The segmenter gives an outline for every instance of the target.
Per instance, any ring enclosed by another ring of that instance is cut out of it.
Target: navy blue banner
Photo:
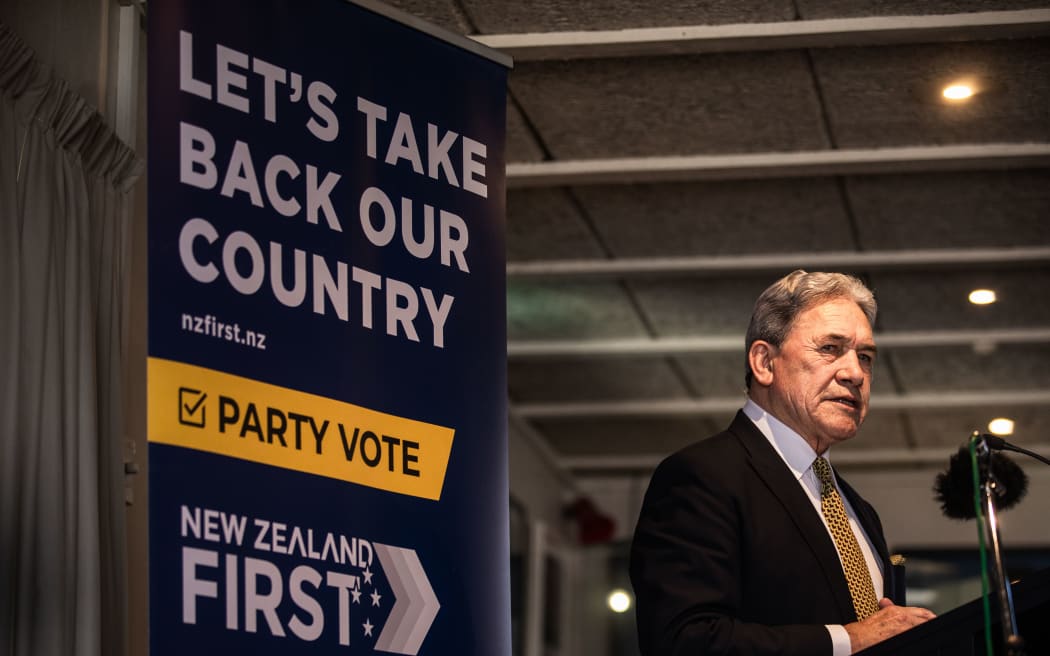
[[[150,629],[151,654],[507,654],[510,648],[505,340],[504,147],[506,67],[499,62],[360,6],[338,0],[252,1],[157,0],[149,5],[149,257]]]

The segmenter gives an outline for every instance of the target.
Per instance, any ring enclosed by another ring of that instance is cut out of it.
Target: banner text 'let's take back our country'
[[[432,261],[468,276],[469,227],[459,214],[403,196],[397,202],[378,185],[352,191],[340,185],[343,175],[237,139],[218,139],[206,127],[179,121],[179,183],[243,200],[258,208],[269,208],[280,217],[305,219],[307,223],[341,234],[350,228],[337,208],[357,207],[356,223],[367,242],[376,248],[401,247],[417,260]],[[410,116],[358,95],[354,100],[355,132],[345,140],[336,106],[340,101],[337,91],[321,80],[309,81],[284,67],[215,43],[213,76],[196,70],[193,33],[183,30],[179,36],[179,91],[276,124],[281,120],[283,106],[305,102],[309,112],[302,127],[320,143],[361,150],[372,160],[403,169],[481,198],[487,198],[486,167],[487,145],[426,121],[424,126]],[[385,316],[384,334],[443,348],[455,296],[274,240],[264,244],[248,231],[238,230],[222,235],[206,217],[190,217],[183,222],[178,241],[179,258],[185,272],[199,283],[211,284],[222,278],[241,295],[252,296],[266,288],[283,307],[308,309],[373,330],[378,316]],[[245,272],[238,259],[250,263]]]

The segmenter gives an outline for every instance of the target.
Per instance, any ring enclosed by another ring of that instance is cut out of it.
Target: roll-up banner
[[[504,143],[507,58],[381,5],[333,0],[151,0],[148,6],[149,310],[148,411],[150,510],[150,646],[152,654],[508,654],[510,650],[505,338]]]

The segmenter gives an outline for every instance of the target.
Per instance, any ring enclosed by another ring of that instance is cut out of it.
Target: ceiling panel
[[[889,47],[817,49],[813,55],[837,148],[865,148],[907,145],[1044,141],[1050,140],[1050,39],[1020,39],[1007,41],[905,45]],[[947,102],[939,96],[944,85],[970,79],[979,93],[967,103]]]
[[[493,2],[482,0],[464,0],[463,5],[483,34],[581,30],[606,30],[657,26],[768,22],[794,19],[795,13],[793,3],[785,0],[710,0],[700,3],[690,0],[673,0],[657,3],[641,3],[630,0],[580,0],[574,3],[561,0],[532,0],[528,2]]]
[[[812,150],[828,147],[819,105],[805,54],[794,50],[735,54],[532,62],[518,64],[510,76],[510,88],[554,157],[561,159],[707,153]],[[770,120],[771,114],[791,120]]]
[[[988,352],[975,352],[973,348],[947,346],[934,349],[900,349],[894,353],[899,379],[905,391],[912,392],[963,390],[1012,390],[1030,388],[1050,388],[1050,344],[1004,344]]]
[[[531,162],[545,159],[545,154],[541,145],[536,140],[531,128],[512,97],[508,96],[506,126],[506,147],[505,156],[507,162]]]
[[[879,307],[878,325],[884,330],[938,330],[1046,326],[1050,325],[1050,269],[1034,268],[1014,271],[992,270],[950,271],[933,273],[878,273],[871,276]],[[997,291],[999,301],[993,305],[979,306],[967,302],[968,293],[975,288],[989,288]]]
[[[994,10],[1000,11],[1038,8],[1047,6],[1044,0],[996,0],[992,3],[988,0],[797,0],[800,19],[820,19],[873,16],[902,16],[964,13]]]
[[[388,4],[409,14],[425,20],[455,33],[464,34],[471,34],[474,30],[470,22],[460,9],[456,0],[383,0]]]
[[[707,278],[682,278],[651,280],[637,280],[629,283],[646,315],[659,336],[682,336],[698,334],[719,335],[744,335],[755,299],[771,281],[763,277],[713,279]]]
[[[1005,406],[998,408],[986,408],[947,410],[918,410],[910,412],[910,421],[914,431],[921,441],[921,445],[927,447],[945,447],[952,449],[965,445],[973,431],[987,432],[987,423],[995,417],[1009,417],[1015,420],[1015,433],[1008,439],[1019,446],[1046,444],[1050,435],[1050,409],[1026,406],[1014,407]]]
[[[862,247],[873,250],[944,248],[980,248],[1041,245],[1050,245],[1050,171],[1043,169],[1026,170],[932,173],[907,175],[853,176],[845,180]]]
[[[508,262],[535,260],[604,258],[606,253],[581,215],[579,208],[567,190],[559,188],[515,190],[508,193],[507,208],[507,258]]]
[[[622,287],[616,282],[579,282],[573,283],[551,282],[511,281],[508,285],[508,335],[510,339],[566,339],[626,337],[639,337],[647,335],[643,324]]]
[[[660,358],[603,358],[599,359],[569,359],[549,361],[511,361],[508,365],[509,392],[512,402],[627,400],[654,398],[685,398],[687,394],[684,386],[665,360]]]
[[[709,353],[700,355],[684,356],[676,358],[680,365],[681,371],[686,375],[691,389],[700,397],[718,397],[743,396],[745,388],[744,378],[745,374],[744,337],[747,319],[743,318],[743,325],[740,329],[740,350],[736,353]]]
[[[837,182],[829,177],[796,180],[757,180],[641,185],[580,187],[575,191],[612,253],[621,257],[645,257],[736,254],[759,252],[802,252],[810,250],[852,250],[856,247]]]

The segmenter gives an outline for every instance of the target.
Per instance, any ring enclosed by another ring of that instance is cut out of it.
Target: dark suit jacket
[[[856,620],[848,588],[833,541],[816,510],[782,459],[749,418],[740,411],[727,431],[672,454],[655,471],[647,491],[632,544],[630,574],[635,593],[640,647],[644,656],[761,655],[831,656],[832,646],[825,624],[846,624]],[[893,598],[891,570],[881,525],[875,510],[839,477],[838,482],[882,561],[887,596]]]

